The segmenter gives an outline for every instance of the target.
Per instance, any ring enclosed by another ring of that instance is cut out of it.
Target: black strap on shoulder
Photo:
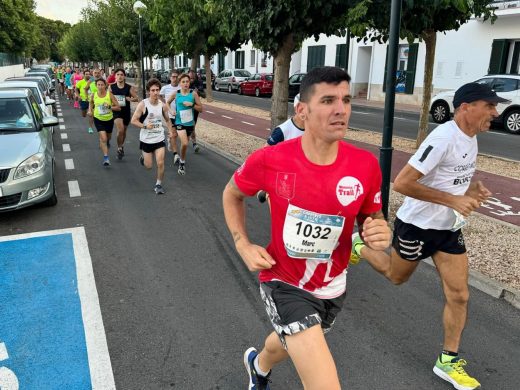
[[[140,116],[139,120],[141,123],[145,123],[144,122],[148,115],[148,110],[146,106],[145,105],[145,110],[143,114]]]

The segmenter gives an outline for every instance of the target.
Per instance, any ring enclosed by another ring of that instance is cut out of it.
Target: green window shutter
[[[336,52],[335,65],[336,67],[340,67],[344,69],[346,68],[346,44],[339,44],[337,45],[336,46]]]
[[[325,62],[325,45],[321,45],[319,46],[312,46],[308,47],[307,70],[308,71],[309,71],[314,68],[317,67],[323,66]]]
[[[389,51],[389,47],[387,44],[386,49],[386,54],[384,70],[384,75],[383,88],[383,92],[386,92],[386,85],[387,73],[388,57]]]
[[[415,79],[419,44],[416,43],[409,45],[408,60],[406,75],[405,94],[413,94]]]
[[[488,74],[496,74],[505,73],[507,62],[507,58],[509,43],[506,39],[494,39],[492,45],[491,54],[489,66],[488,70]]]

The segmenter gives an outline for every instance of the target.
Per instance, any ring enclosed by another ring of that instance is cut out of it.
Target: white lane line
[[[63,112],[62,111],[61,108],[58,108],[57,111],[59,113]]]
[[[63,114],[58,112],[57,115],[59,117],[63,117]]]
[[[243,121],[240,122],[251,126],[255,126],[255,124]]]
[[[68,170],[74,170],[75,168],[73,159],[65,159],[65,169]]]
[[[63,152],[70,152],[71,150],[70,145],[68,144],[64,144],[62,145],[63,147]]]
[[[210,114],[214,114],[214,112],[206,110],[205,112]]]
[[[228,119],[233,119],[233,118],[228,116],[222,115],[221,116]]]
[[[66,128],[66,126],[64,125],[59,125],[60,130],[65,130]]]
[[[59,118],[59,123],[64,123],[64,119],[63,118]]]
[[[70,197],[80,197],[81,195],[81,194],[78,181],[76,180],[72,180],[74,181],[68,181],[68,183],[69,193]]]
[[[61,138],[62,139],[68,139],[68,135],[66,133],[62,133],[60,134]]]

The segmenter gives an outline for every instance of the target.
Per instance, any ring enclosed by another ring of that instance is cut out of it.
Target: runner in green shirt
[[[87,111],[89,107],[89,99],[87,91],[90,80],[90,71],[85,71],[83,75],[83,79],[79,80],[76,84],[76,92],[79,97],[79,103],[81,111],[82,116],[85,117],[87,116]],[[93,126],[90,122],[93,120],[89,116],[89,125],[88,132],[93,134]]]

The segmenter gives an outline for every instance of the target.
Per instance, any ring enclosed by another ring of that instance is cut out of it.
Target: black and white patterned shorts
[[[308,292],[285,283],[277,281],[261,283],[260,288],[260,293],[270,320],[285,349],[287,349],[287,345],[285,339],[285,335],[292,335],[319,324],[326,334],[332,327],[336,318],[342,307],[346,294],[345,292],[339,297],[331,299],[318,299]]]

